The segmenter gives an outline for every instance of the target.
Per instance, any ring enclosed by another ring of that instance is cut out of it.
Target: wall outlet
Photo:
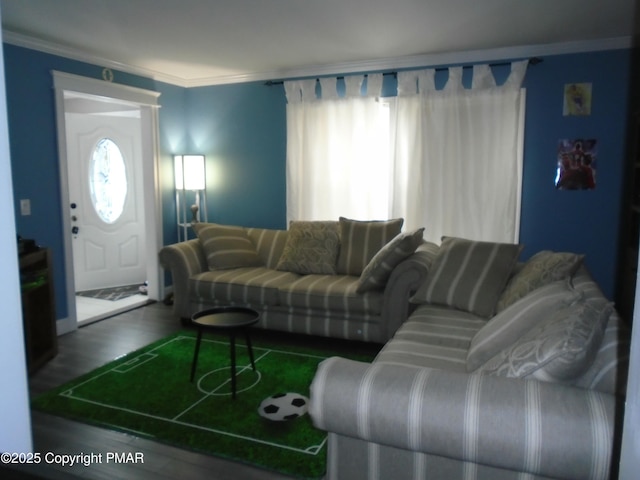
[[[20,202],[20,211],[22,216],[26,216],[31,215],[31,209],[30,200],[28,199],[21,199]]]

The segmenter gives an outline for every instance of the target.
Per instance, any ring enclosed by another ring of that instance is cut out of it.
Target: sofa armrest
[[[374,443],[442,456],[468,462],[555,478],[578,479],[609,479],[614,439],[614,424],[616,401],[612,395],[558,384],[476,375],[425,368],[375,363],[371,364],[334,357],[321,362],[311,386],[310,414],[316,428]]]
[[[414,253],[396,266],[392,272],[385,286],[382,316],[386,330],[385,334],[387,339],[391,338],[397,330],[408,317],[409,313],[409,299],[425,279],[439,247],[433,243],[424,241]]]
[[[198,239],[193,239],[187,241],[166,246],[161,249],[159,253],[159,261],[163,268],[170,270],[172,276],[173,288],[173,312],[181,318],[188,318],[191,316],[189,304],[189,278],[194,275],[208,270],[205,254]]]

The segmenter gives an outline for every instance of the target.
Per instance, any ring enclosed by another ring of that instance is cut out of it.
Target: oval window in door
[[[89,180],[92,203],[96,212],[102,221],[109,224],[115,223],[122,214],[127,194],[127,175],[123,155],[115,142],[108,138],[103,138],[97,144],[92,154],[89,171]]]

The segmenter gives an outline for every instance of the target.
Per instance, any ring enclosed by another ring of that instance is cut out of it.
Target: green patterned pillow
[[[612,304],[603,299],[597,302],[583,300],[560,309],[555,312],[538,326],[529,331],[509,347],[498,354],[481,367],[475,372],[498,376],[524,378],[533,378],[544,381],[561,382],[576,379],[586,371],[594,360],[602,340],[609,319],[613,311]]]
[[[216,270],[258,266],[262,266],[263,264],[256,251],[254,246],[243,227],[222,225],[207,223],[194,223],[192,226],[204,249],[208,265],[210,270]]]
[[[339,220],[341,245],[337,265],[337,273],[342,274],[360,276],[375,254],[401,232],[404,219],[394,219],[386,221],[358,221],[340,217]]]
[[[454,237],[443,237],[442,245],[430,269],[425,281],[411,299],[412,303],[428,303],[445,305],[484,317],[490,317],[494,314],[497,302],[510,276],[522,249],[522,245],[468,240]]]
[[[399,234],[380,250],[371,260],[362,273],[359,280],[356,291],[358,293],[363,293],[367,291],[384,288],[389,277],[394,268],[403,260],[414,253],[423,240],[424,227],[411,232]]]
[[[277,265],[277,269],[302,274],[336,274],[336,261],[340,244],[340,240],[337,221],[292,221],[283,253]]]
[[[521,270],[512,277],[509,281],[497,304],[497,312],[500,312],[518,300],[534,290],[544,285],[571,277],[578,269],[582,263],[584,256],[571,253],[547,251],[545,250],[537,253],[526,262]]]

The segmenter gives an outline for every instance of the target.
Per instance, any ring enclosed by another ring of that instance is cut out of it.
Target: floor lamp
[[[174,155],[175,179],[177,219],[178,231],[178,241],[186,241],[188,238],[188,230],[192,223],[203,221],[207,222],[206,179],[205,159],[204,155]],[[187,191],[194,191],[194,201],[187,210]]]

